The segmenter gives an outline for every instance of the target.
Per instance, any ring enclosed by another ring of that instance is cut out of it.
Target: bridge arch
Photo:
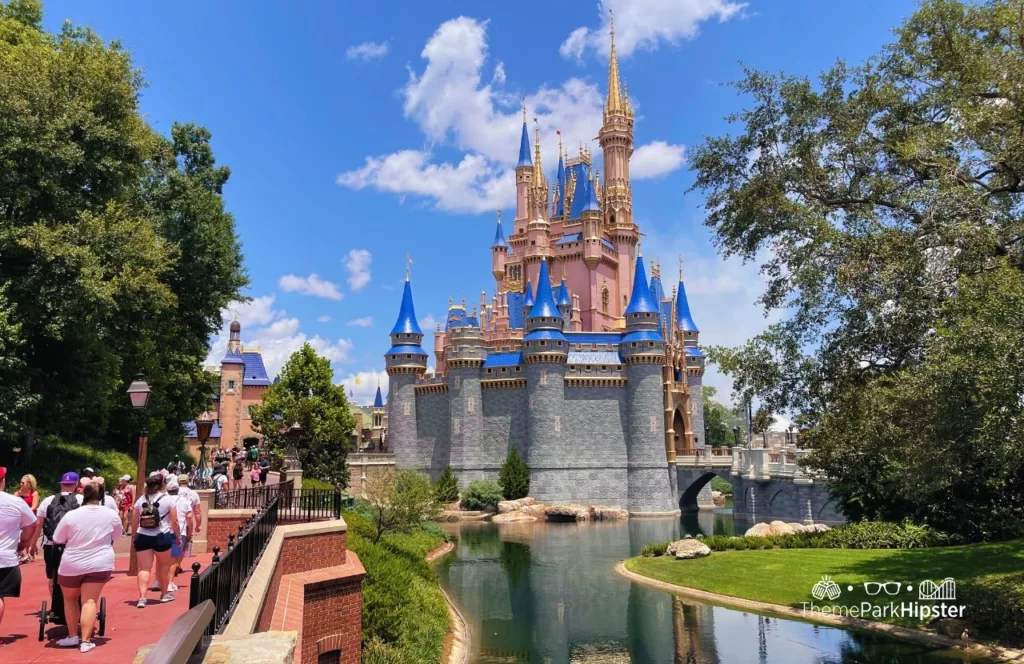
[[[695,511],[699,509],[698,504],[698,497],[702,490],[710,483],[711,479],[718,474],[714,472],[705,472],[695,479],[682,491],[679,503],[680,509],[684,511]]]

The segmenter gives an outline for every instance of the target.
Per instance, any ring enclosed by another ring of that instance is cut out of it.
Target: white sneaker
[[[160,600],[161,603],[165,603],[170,602],[175,600],[175,596],[172,592],[168,592],[161,597]]]
[[[136,604],[137,608],[142,609],[146,607],[147,605],[147,600],[144,598],[140,598]]]
[[[156,592],[162,591],[161,590],[161,588],[159,584],[155,584],[150,586],[149,591]]]
[[[77,635],[72,635],[58,640],[55,644],[59,647],[78,647],[80,644],[80,637]]]
[[[168,591],[170,592],[174,592],[179,590],[179,587],[174,583],[169,583],[168,586]]]
[[[84,641],[80,643],[79,648],[81,653],[85,653],[90,651],[96,647],[96,644],[90,641]]]

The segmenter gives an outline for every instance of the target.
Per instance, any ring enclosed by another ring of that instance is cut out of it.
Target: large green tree
[[[716,400],[717,390],[714,386],[702,386],[703,400],[703,418],[706,435],[706,443],[714,447],[730,446],[734,445],[733,427],[739,427],[741,431],[741,440],[746,441],[746,430],[743,415],[738,409],[728,407]]]
[[[267,389],[261,405],[253,408],[252,423],[263,436],[273,455],[280,459],[285,455],[291,442],[289,431],[294,424],[299,424],[299,434],[295,444],[305,476],[327,481],[340,488],[348,486],[347,453],[350,437],[355,427],[355,421],[349,409],[343,386],[334,384],[330,360],[317,355],[316,351],[307,343],[290,357],[284,366],[277,381]]]
[[[951,321],[980,320],[994,303],[990,293],[1010,290],[1024,262],[1022,211],[1024,188],[1024,33],[1021,2],[929,0],[897,30],[895,41],[863,65],[836,64],[814,83],[805,78],[751,71],[736,85],[750,106],[731,118],[739,133],[707,139],[694,153],[695,188],[706,193],[707,222],[722,253],[760,262],[768,284],[761,303],[780,312],[781,320],[739,349],[715,348],[709,355],[734,377],[737,393],[756,396],[764,412],[792,410],[808,432],[803,441],[817,448],[809,463],[835,477],[834,490],[850,516],[918,517],[973,537],[1013,535],[1006,514],[1021,509],[1019,493],[980,498],[1019,469],[1024,446],[1015,426],[988,427],[987,422],[1023,416],[1020,403],[986,401],[974,392],[990,375],[1006,375],[1007,359],[990,354],[955,363],[960,380],[940,379],[953,349],[967,350]],[[929,407],[918,417],[897,416],[924,404],[911,386],[928,391],[934,405],[976,401],[1004,409]],[[1014,336],[1012,317],[992,315],[981,327],[1001,340]],[[943,519],[925,503],[944,494],[943,509],[956,505],[958,518],[973,510],[973,520]],[[990,510],[991,501],[1016,501],[1002,510]]]
[[[207,131],[190,125],[175,125],[169,138],[159,135],[145,122],[137,103],[144,79],[118,43],[106,43],[89,30],[67,25],[56,35],[41,30],[41,5],[36,0],[13,0],[0,6],[0,210],[0,286],[6,291],[9,324],[17,327],[20,340],[12,352],[28,388],[16,414],[2,401],[5,443],[21,438],[28,453],[37,434],[51,433],[80,440],[107,440],[126,445],[137,426],[123,392],[133,373],[144,371],[153,389],[148,426],[158,448],[160,439],[180,446],[180,423],[205,405],[210,395],[210,379],[202,370],[210,335],[219,325],[219,312],[247,283],[232,217],[224,211],[221,194],[228,170],[215,166]]]

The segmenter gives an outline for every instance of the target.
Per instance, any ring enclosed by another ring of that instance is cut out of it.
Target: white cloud
[[[350,288],[354,291],[360,291],[369,283],[371,278],[370,267],[372,260],[372,256],[371,252],[365,249],[353,249],[348,252],[347,256],[344,260],[345,267],[349,275],[347,281]]]
[[[347,322],[347,326],[366,327],[371,327],[373,324],[373,318],[374,317],[370,316],[354,319]]]
[[[390,46],[388,42],[375,42],[370,41],[351,46],[346,50],[346,57],[350,60],[358,60],[367,61],[384,57],[390,51]]]
[[[317,322],[324,323],[329,322],[332,318],[328,315],[322,315],[317,318]]]
[[[436,331],[438,324],[438,320],[430,314],[428,314],[418,321],[422,329],[428,335]]]
[[[338,383],[344,386],[347,395],[351,392],[354,403],[358,405],[372,405],[379,383],[383,398],[387,399],[389,382],[387,373],[382,370],[368,370],[350,374]]]
[[[336,284],[320,277],[315,273],[311,273],[307,278],[291,274],[280,277],[277,287],[286,292],[295,292],[305,295],[335,300],[341,300],[343,296]]]
[[[495,68],[494,73],[492,78],[492,82],[500,85],[505,83],[506,79],[506,75],[503,61],[498,63]]]
[[[658,140],[639,147],[634,152],[630,160],[630,176],[635,180],[651,179],[663,176],[680,168],[685,160],[685,145],[670,145],[667,142]]]
[[[598,13],[601,18],[601,26],[592,29],[585,26],[574,29],[559,48],[563,57],[579,60],[588,48],[606,56],[610,52],[609,18],[613,12],[615,20],[616,50],[620,57],[627,58],[637,50],[654,50],[662,43],[675,44],[684,39],[693,39],[698,35],[700,24],[713,19],[724,22],[736,17],[742,17],[742,11],[748,3],[725,0],[601,0],[598,4]]]
[[[275,376],[290,356],[307,342],[321,355],[336,363],[343,363],[351,360],[353,345],[350,340],[342,338],[332,340],[316,335],[311,337],[301,331],[298,319],[288,316],[284,310],[273,309],[275,296],[267,295],[242,303],[233,302],[221,312],[223,324],[220,333],[211,340],[211,349],[206,361],[207,365],[218,366],[226,351],[229,337],[229,326],[236,311],[241,328],[241,339],[245,348],[260,350],[269,375]]]

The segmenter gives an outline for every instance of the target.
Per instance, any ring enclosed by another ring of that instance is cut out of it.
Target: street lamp
[[[289,470],[302,470],[297,451],[296,444],[303,434],[303,429],[297,420],[285,433],[288,440],[288,445],[284,461],[285,468]]]
[[[195,422],[196,428],[196,434],[200,444],[200,456],[196,475],[197,483],[197,488],[206,489],[210,488],[212,483],[210,477],[207,446],[207,442],[211,435],[214,420],[208,411],[204,411]]]
[[[740,447],[740,429],[738,426],[733,428],[732,432],[733,432],[735,446]]]
[[[149,401],[151,391],[141,372],[130,385],[127,391],[133,409],[140,414],[140,418],[144,418],[144,413]],[[144,490],[146,475],[146,467],[148,448],[148,435],[143,421],[138,440],[136,490],[136,494]],[[133,538],[130,547],[130,558],[128,576],[136,576],[138,572],[138,564]]]
[[[794,428],[791,424],[788,428],[788,433],[789,439],[788,441],[791,446],[794,444],[795,440],[794,433]]]

